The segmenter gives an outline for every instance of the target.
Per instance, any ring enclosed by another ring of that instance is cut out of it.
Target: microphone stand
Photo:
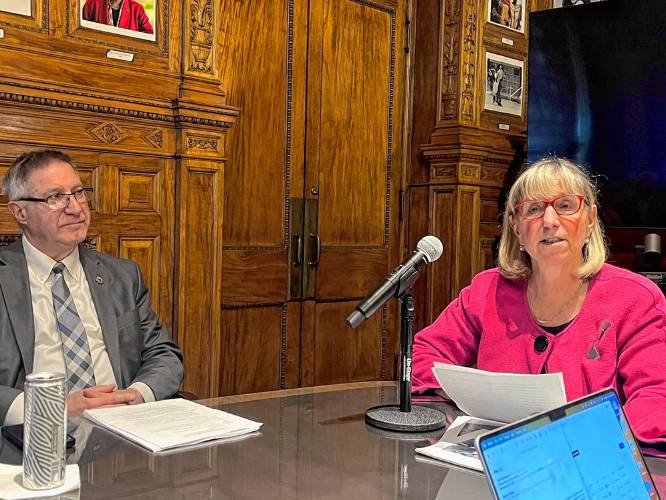
[[[410,287],[397,297],[401,304],[401,369],[399,391],[399,405],[383,405],[373,407],[367,410],[365,418],[366,423],[372,426],[387,430],[406,432],[425,432],[443,428],[445,424],[445,415],[440,411],[429,407],[411,404],[411,384],[413,335],[413,325],[415,314],[414,300]]]

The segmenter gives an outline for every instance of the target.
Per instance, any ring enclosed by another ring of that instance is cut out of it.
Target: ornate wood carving
[[[187,140],[187,148],[190,149],[205,151],[218,151],[218,138],[214,137],[198,136],[194,136],[188,135]]]
[[[463,86],[461,94],[461,118],[463,122],[474,123],[476,119],[476,103],[475,90],[477,87],[477,36],[478,0],[464,0],[464,7],[463,30],[464,41],[462,55],[463,79]]]
[[[162,149],[163,145],[163,133],[161,129],[156,129],[149,132],[143,136],[144,141],[158,149]]]
[[[443,38],[442,57],[442,78],[441,105],[440,120],[455,120],[457,116],[458,88],[458,63],[460,58],[459,47],[460,0],[446,0],[444,4]]]
[[[21,234],[3,234],[5,235],[0,235],[0,247],[8,246],[14,243],[17,239],[21,237]]]
[[[199,72],[213,74],[213,27],[214,9],[212,0],[191,0],[189,16],[190,28],[189,39],[191,52],[191,56],[189,62],[189,69]]]
[[[117,125],[112,122],[105,122],[88,129],[87,132],[92,136],[96,138],[101,142],[109,144],[117,144],[122,142],[129,137],[129,133]]]

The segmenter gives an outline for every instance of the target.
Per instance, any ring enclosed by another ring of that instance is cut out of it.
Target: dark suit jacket
[[[134,382],[142,382],[149,386],[158,400],[170,397],[179,389],[183,375],[182,352],[171,340],[166,328],[161,324],[152,308],[148,291],[138,266],[132,262],[96,252],[79,246],[80,257],[101,327],[109,359],[119,388],[125,388]],[[4,420],[7,410],[17,395],[22,392],[26,374],[31,374],[33,367],[34,345],[34,325],[31,294],[26,260],[20,239],[13,244],[0,249],[0,426]]]

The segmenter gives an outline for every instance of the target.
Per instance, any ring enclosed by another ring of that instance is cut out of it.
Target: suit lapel
[[[96,259],[95,255],[83,246],[79,246],[81,264],[84,270],[98,318],[106,347],[116,381],[118,387],[124,387],[121,377],[119,343],[117,323],[115,314],[111,306],[112,302],[111,295],[113,288],[113,276],[100,261]]]
[[[22,248],[21,237],[16,242],[3,249],[0,255],[0,285],[7,309],[8,314],[21,355],[26,375],[31,373],[33,369],[34,347],[35,340],[32,301],[26,260]]]

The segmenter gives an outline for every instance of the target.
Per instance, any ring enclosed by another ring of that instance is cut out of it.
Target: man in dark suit
[[[21,423],[23,416],[23,387],[26,374],[45,371],[64,373],[69,384],[68,415],[77,416],[85,409],[120,404],[134,404],[168,398],[178,390],[183,376],[182,354],[158,319],[151,306],[149,294],[138,266],[133,262],[104,255],[80,245],[86,237],[90,221],[89,188],[84,188],[71,159],[60,151],[44,150],[24,154],[13,163],[4,179],[3,192],[9,199],[8,207],[22,230],[23,237],[13,244],[0,250],[0,426]]]

